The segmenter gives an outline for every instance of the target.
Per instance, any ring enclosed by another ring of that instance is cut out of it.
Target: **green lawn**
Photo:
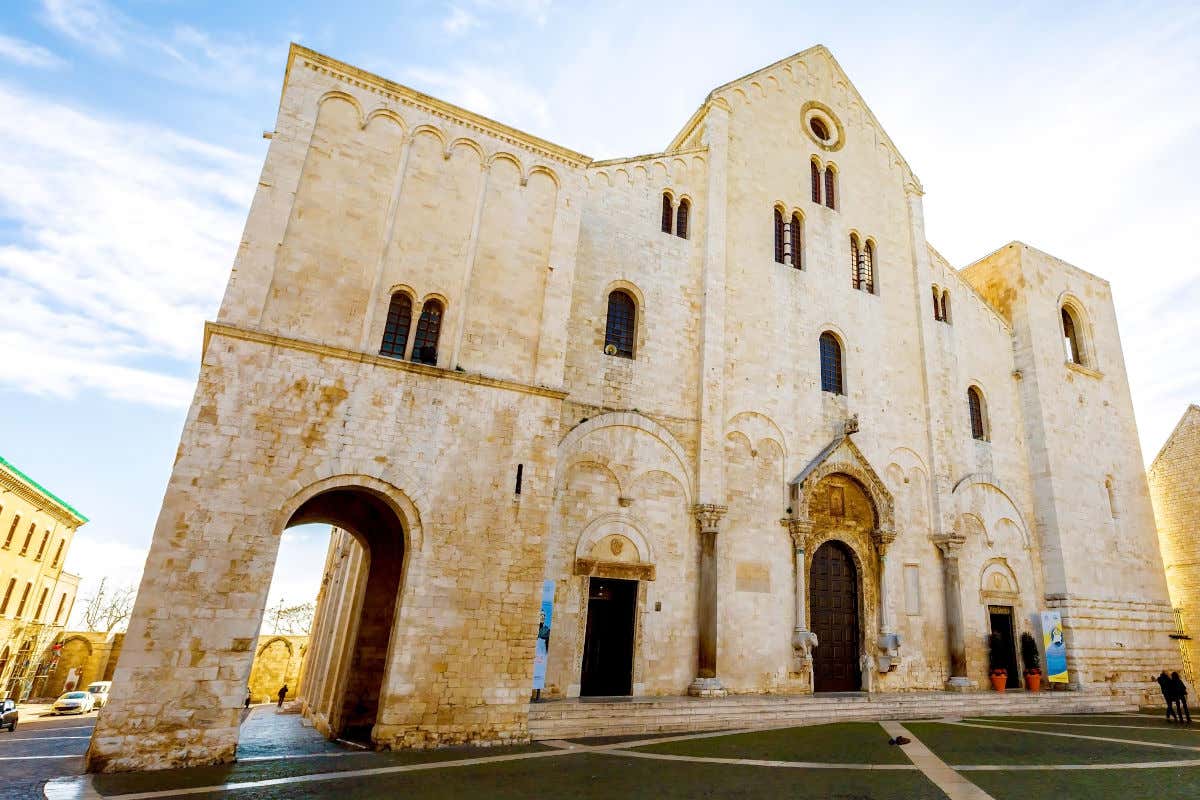
[[[1130,728],[1119,728],[1106,725],[1102,727],[1093,727],[1091,722],[1086,726],[1064,722],[1056,723],[1049,724],[1043,723],[1025,726],[1027,730],[1043,730],[1048,732],[1067,733],[1076,735],[1144,741],[1193,747],[1197,748],[1196,752],[1190,753],[1185,750],[1179,750],[1172,757],[1171,751],[1159,748],[1163,757],[1170,759],[1200,758],[1200,730],[1191,730],[1178,727],[1154,726],[1146,729]],[[1004,727],[1021,728],[1021,720],[1011,718],[1004,720],[988,720],[986,724]],[[1137,720],[1129,720],[1132,725],[1147,725]]]
[[[648,745],[637,749],[648,752],[693,756],[769,760],[824,762],[852,764],[910,764],[901,748],[888,745],[888,735],[877,722],[846,722],[697,739]]]
[[[1170,768],[1161,769],[1089,770],[1085,771],[973,772],[964,773],[968,779],[998,800],[1029,800],[1033,798],[1049,798],[1053,800],[1098,800],[1102,798],[1118,798],[1122,800],[1142,800],[1147,797],[1156,800],[1193,800],[1200,795],[1200,768]]]
[[[1027,733],[975,728],[932,722],[913,722],[904,725],[945,762],[950,765],[1093,764],[1174,760],[1191,758],[1188,751],[1120,744]]]
[[[1063,723],[1085,723],[1089,725],[1129,725],[1143,727],[1160,727],[1175,730],[1191,730],[1200,732],[1200,724],[1188,726],[1166,721],[1163,717],[1137,716],[1121,716],[1077,714],[1075,715],[1065,715],[997,716],[970,717],[969,721],[984,721],[989,722],[998,721],[1013,722],[1028,721]]]

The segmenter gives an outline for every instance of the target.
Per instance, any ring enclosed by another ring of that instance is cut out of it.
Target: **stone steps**
[[[1089,692],[977,692],[971,693],[918,692],[895,694],[820,696],[741,695],[715,699],[663,697],[581,702],[574,700],[530,704],[528,723],[531,739],[544,739],[660,733],[697,732],[791,723],[806,724],[856,720],[906,719],[950,716],[1021,715],[1136,711],[1138,705],[1125,697]]]

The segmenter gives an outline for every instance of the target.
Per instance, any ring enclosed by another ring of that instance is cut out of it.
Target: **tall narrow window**
[[[432,365],[436,365],[438,356],[437,351],[441,323],[444,309],[440,301],[431,299],[425,302],[417,325],[412,356],[414,362]]]
[[[50,531],[46,530],[34,560],[38,561],[42,560],[44,553],[50,537]]]
[[[935,284],[932,288],[933,308],[935,321],[942,321],[941,306],[941,297],[938,288]]]
[[[843,394],[843,378],[842,355],[840,344],[832,333],[826,332],[821,334],[819,341],[820,347],[821,384],[823,391],[835,394]]]
[[[21,599],[15,612],[14,613],[14,617],[19,619],[23,613],[27,603],[29,595],[32,589],[32,582],[28,582],[22,594]]]
[[[972,435],[975,440],[988,441],[986,427],[986,413],[984,401],[981,391],[976,387],[968,387],[968,402]]]
[[[852,287],[856,289],[860,288],[860,279],[859,260],[860,252],[859,241],[857,235],[852,233],[850,236],[850,255],[852,279]]]
[[[836,209],[836,189],[835,191],[836,177],[834,171],[831,166],[826,166],[824,175],[825,205],[831,209]]]
[[[785,224],[782,210],[777,207],[774,210],[774,232],[775,254],[775,262],[781,264],[785,263]]]
[[[15,515],[11,524],[5,540],[3,546],[4,549],[9,549],[14,538],[15,532],[19,525],[20,521],[20,515]]]
[[[49,590],[48,588],[44,588],[35,611],[33,615],[32,620],[36,622],[40,619],[47,599]]]
[[[862,267],[860,279],[860,287],[867,292],[873,294],[875,289],[874,277],[875,255],[875,247],[873,242],[869,240],[864,243],[861,261]]]
[[[1064,306],[1061,312],[1063,337],[1067,359],[1072,363],[1084,365],[1083,351],[1080,345],[1079,333],[1075,318],[1070,309]]]
[[[51,569],[57,568],[60,562],[65,543],[65,539],[59,541],[54,558],[51,565]]]
[[[0,603],[0,614],[6,614],[17,580],[15,577],[11,578],[6,590],[2,603]]]
[[[25,555],[28,551],[30,544],[35,533],[36,523],[31,523],[23,544],[18,555]]]
[[[385,324],[385,329],[379,353],[384,356],[395,358],[404,358],[412,317],[412,299],[406,292],[397,292],[392,295]]]
[[[689,222],[690,204],[688,199],[684,198],[680,200],[678,207],[675,234],[680,238],[686,239],[689,238],[688,231]]]
[[[941,317],[943,322],[950,323],[950,295],[948,290],[944,290],[942,294],[941,303]]]
[[[1105,487],[1108,499],[1110,510],[1110,515],[1114,520],[1119,516],[1119,512],[1114,482],[1112,477],[1107,477],[1105,481]]]
[[[60,601],[58,605],[54,620],[54,624],[56,625],[60,623],[65,605],[67,595],[64,591],[60,597]]]
[[[609,294],[606,327],[604,352],[607,354],[632,359],[634,355],[634,348],[636,325],[636,303],[630,294],[621,290],[614,290]]]
[[[816,160],[811,160],[810,165],[811,189],[811,198],[814,203],[820,204],[822,199],[821,192],[821,185],[822,181],[821,174],[821,170]]]
[[[665,233],[672,234],[672,224],[674,215],[672,197],[665,192],[662,197],[662,207],[661,230]]]
[[[797,269],[803,269],[803,223],[801,218],[798,213],[793,213],[789,226],[790,264]]]

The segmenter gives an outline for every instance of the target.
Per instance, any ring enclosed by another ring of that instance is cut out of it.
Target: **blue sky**
[[[90,582],[105,573],[134,582],[141,568],[194,384],[203,320],[214,318],[267,145],[260,134],[273,128],[288,41],[296,41],[600,159],[660,150],[713,87],[816,43],[830,47],[926,186],[926,227],[931,242],[959,267],[1017,238],[1112,281],[1145,457],[1151,459],[1189,402],[1200,402],[1200,260],[1193,239],[1200,209],[1200,6],[1194,2],[930,4],[736,3],[570,3],[551,0],[459,0],[455,2],[186,2],[182,0],[11,0],[0,7],[0,305],[0,453],[90,515],[67,564]],[[299,599],[315,589],[324,536],[309,529],[290,532],[273,598]]]

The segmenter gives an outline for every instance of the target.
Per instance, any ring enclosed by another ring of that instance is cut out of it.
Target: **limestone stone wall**
[[[72,688],[86,688],[88,684],[98,681],[112,680],[120,655],[125,637],[125,633],[109,633],[94,631],[68,631],[61,634],[57,641],[62,645],[55,669],[51,671],[42,694],[48,697],[56,697]]]
[[[287,699],[293,699],[302,694],[303,665],[309,639],[307,635],[265,635],[260,637],[255,650],[255,655],[248,682],[248,693],[254,703],[275,702],[280,688],[285,685],[289,688]]]
[[[1194,403],[1187,410],[1149,468],[1148,476],[1160,543],[1171,599],[1179,619],[1181,632],[1192,638],[1179,642],[1190,677],[1189,686],[1195,688],[1200,662],[1200,410]]]

